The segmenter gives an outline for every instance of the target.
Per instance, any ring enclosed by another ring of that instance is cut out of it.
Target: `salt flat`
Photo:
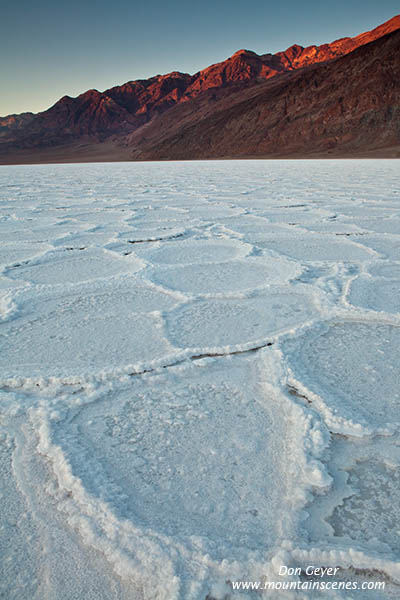
[[[0,596],[17,600],[203,600],[256,597],[254,592],[232,591],[232,581],[279,581],[279,565],[341,567],[335,579],[355,582],[385,580],[385,591],[260,592],[259,598],[398,598],[400,586],[400,300],[400,193],[398,161],[238,161],[92,164],[0,167],[0,418],[1,559]]]

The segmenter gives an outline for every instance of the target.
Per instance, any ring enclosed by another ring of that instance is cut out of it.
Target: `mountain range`
[[[146,80],[130,81],[102,92],[92,89],[74,98],[65,95],[47,111],[0,117],[0,164],[32,162],[72,162],[104,160],[149,160],[269,157],[339,157],[365,156],[400,157],[400,14],[369,32],[318,46],[303,47],[295,44],[283,52],[259,55],[249,50],[240,50],[223,62],[217,63],[193,75],[177,72],[156,76]]]

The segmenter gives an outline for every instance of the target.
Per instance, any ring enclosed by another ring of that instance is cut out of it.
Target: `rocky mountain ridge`
[[[369,32],[363,33],[353,38],[343,38],[328,44],[304,48],[295,44],[282,53],[258,55],[250,50],[240,50],[226,60],[206,68],[193,75],[177,72],[156,76],[146,80],[131,81],[104,91],[89,90],[75,98],[64,96],[49,109],[38,114],[26,113],[0,118],[0,162],[6,162],[14,156],[56,151],[62,147],[80,147],[80,152],[85,154],[84,147],[99,146],[119,149],[115,156],[122,154],[128,158],[140,159],[156,157],[169,158],[181,155],[174,140],[174,150],[171,154],[161,149],[162,145],[176,136],[185,137],[185,154],[194,145],[187,142],[187,127],[196,126],[196,136],[205,139],[203,130],[199,133],[200,122],[205,126],[205,119],[215,119],[230,107],[238,105],[243,100],[241,112],[249,111],[253,95],[270,94],[268,116],[264,116],[261,128],[266,139],[272,138],[270,128],[277,119],[290,131],[291,105],[296,102],[297,87],[314,76],[307,73],[319,70],[334,81],[336,76],[333,71],[324,71],[326,65],[342,63],[349,68],[354,52],[372,45],[400,30],[400,14]],[[221,147],[222,155],[258,155],[265,144],[254,140],[260,133],[260,116],[252,126],[250,120],[247,126],[241,124],[246,138],[236,152]],[[316,98],[321,98],[321,91],[311,87],[309,91],[314,106]],[[201,151],[196,151],[195,156],[208,157],[209,142]],[[386,96],[379,79],[379,89],[375,90],[375,95]],[[345,81],[340,83],[343,99],[347,94]],[[345,99],[338,114],[345,115]],[[285,92],[286,85],[291,85],[291,96]],[[327,140],[320,146],[327,147],[334,142]],[[288,144],[296,152],[297,144]],[[387,110],[394,112],[395,104]],[[278,141],[276,148],[282,154]],[[325,135],[323,127],[319,135]],[[352,76],[361,77],[361,72]],[[376,103],[383,104],[379,97]]]

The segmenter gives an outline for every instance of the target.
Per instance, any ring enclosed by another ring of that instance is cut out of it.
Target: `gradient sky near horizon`
[[[1,80],[0,101],[0,116],[27,111],[37,112],[48,108],[64,95],[75,96],[91,88],[100,90],[129,81],[175,70],[193,73],[211,64],[225,59],[242,47],[260,53],[281,51],[296,42],[304,46],[329,42],[340,37],[353,36],[377,26],[400,12],[398,0],[338,0],[329,3],[316,0],[273,2],[258,0],[247,2],[240,0],[216,0],[193,3],[183,0],[142,2],[121,0],[99,0],[95,1],[75,0],[60,3],[48,0],[14,2],[7,0],[1,9],[0,32]]]

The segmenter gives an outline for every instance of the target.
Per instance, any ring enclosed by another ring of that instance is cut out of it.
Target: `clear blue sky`
[[[400,12],[399,0],[336,0],[328,3],[320,0],[273,2],[266,0],[206,0],[195,2],[188,0],[153,1],[99,0],[72,0],[61,2],[50,0],[5,0],[0,13],[0,115],[30,111],[36,112],[47,108],[65,94],[75,96],[91,87],[101,90],[127,81],[176,70],[193,73],[215,62],[223,60],[239,49],[244,48],[263,53],[283,50],[294,43],[303,45],[318,44],[371,29]]]

